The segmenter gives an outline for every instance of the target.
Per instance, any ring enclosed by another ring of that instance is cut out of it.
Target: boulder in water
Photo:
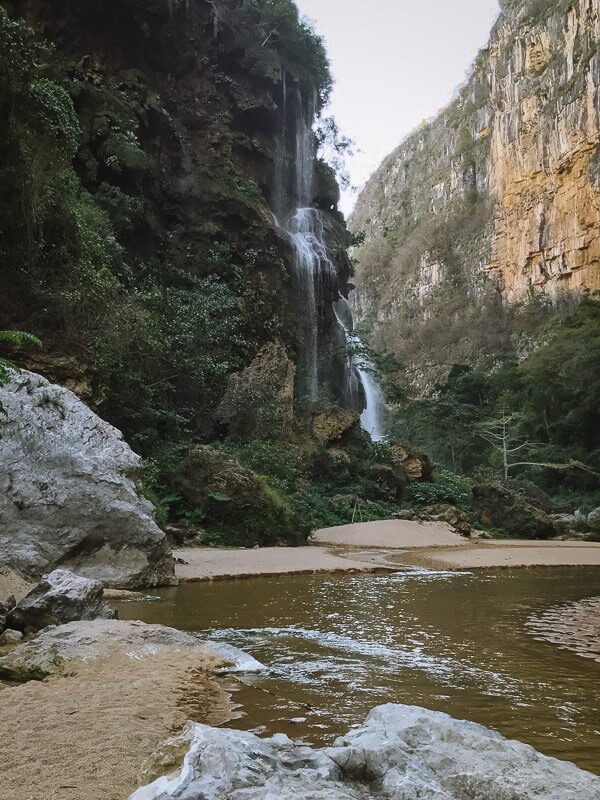
[[[98,417],[70,391],[30,372],[14,371],[10,382],[0,388],[0,401],[7,414],[0,417],[0,563],[24,576],[37,578],[61,565],[81,575],[100,580],[106,585],[127,588],[165,584],[174,582],[173,562],[165,535],[153,520],[153,506],[139,495],[136,483],[141,476],[141,459],[129,447],[118,430]]]
[[[105,601],[103,596],[104,588],[102,582],[78,576],[64,569],[58,569],[43,577],[39,585],[16,605],[7,615],[7,625],[11,628],[27,634],[35,633],[48,625],[58,625],[78,620],[90,620],[98,618],[114,619],[118,616],[116,610]]]
[[[169,800],[176,797],[188,800],[225,797],[230,800],[363,800],[378,798],[385,800],[557,800],[600,800],[600,778],[579,769],[575,765],[543,756],[527,745],[509,740],[477,724],[456,720],[444,714],[410,706],[387,705],[374,709],[363,725],[337,741],[333,747],[316,750],[296,744],[282,734],[263,740],[250,733],[189,724],[182,736],[190,745],[181,770],[177,775],[161,778],[133,793],[129,800]],[[172,753],[183,742],[180,737],[165,744]]]

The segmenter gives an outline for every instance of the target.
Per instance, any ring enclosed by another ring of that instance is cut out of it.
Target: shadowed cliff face
[[[419,345],[406,346],[406,340],[424,338],[431,347],[419,346],[429,376],[446,361],[474,361],[482,352],[502,354],[502,336],[510,333],[504,312],[507,304],[527,300],[533,291],[554,300],[573,291],[600,289],[600,55],[600,3],[596,0],[553,3],[518,0],[506,2],[486,49],[482,50],[456,99],[434,119],[423,124],[383,164],[364,189],[351,222],[353,230],[366,232],[366,243],[358,249],[357,306],[362,316],[375,320],[379,343],[413,362]],[[444,353],[437,352],[437,341],[445,330]]]
[[[55,380],[73,383],[71,356],[87,377],[81,391],[130,436],[185,418],[193,429],[206,432],[231,374],[244,368],[265,344],[280,340],[295,360],[301,348],[298,304],[294,283],[294,252],[288,237],[274,219],[277,183],[289,185],[296,163],[277,163],[284,115],[292,113],[286,95],[310,108],[309,131],[324,102],[330,79],[325,53],[317,36],[299,22],[293,3],[265,4],[234,0],[172,0],[66,3],[49,0],[10,0],[2,4],[14,20],[23,18],[53,48],[33,79],[53,81],[69,93],[81,128],[69,186],[77,182],[77,214],[67,209],[36,223],[35,247],[20,247],[32,222],[12,214],[8,205],[0,229],[7,246],[0,269],[0,314],[3,326],[34,331],[45,341],[45,364],[35,366]],[[324,375],[336,371],[337,327],[331,303],[347,292],[350,264],[345,251],[347,231],[337,208],[337,187],[327,167],[320,165],[308,203],[323,206],[334,272],[317,302]],[[81,201],[95,221],[100,215],[104,273],[87,253],[83,270],[71,253],[61,257],[78,224]],[[15,148],[0,146],[0,169],[10,164]],[[139,406],[152,409],[146,420],[133,420]]]

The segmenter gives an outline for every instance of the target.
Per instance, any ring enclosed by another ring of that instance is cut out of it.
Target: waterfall
[[[322,305],[333,300],[338,275],[327,249],[325,224],[322,212],[312,206],[316,146],[312,128],[315,116],[316,100],[314,92],[304,96],[299,83],[291,84],[284,72],[279,107],[280,123],[272,199],[274,215],[278,225],[286,234],[293,248],[295,272],[294,276],[299,314],[298,343],[298,391],[300,396],[313,401],[317,400],[321,387],[332,379],[332,365],[326,363],[327,353],[321,353]],[[372,365],[363,357],[355,357],[352,352],[360,343],[354,333],[351,310],[342,295],[332,306],[338,322],[342,348],[348,352],[344,365],[342,400],[345,406],[362,413],[361,423],[374,440],[382,440],[381,412],[383,405],[381,392],[372,373]]]
[[[319,284],[326,278],[331,279],[335,273],[334,266],[329,258],[324,240],[324,228],[321,214],[316,208],[299,208],[289,217],[286,227],[295,251],[296,280],[301,324],[301,344],[299,360],[303,394],[310,400],[317,400],[319,386],[319,352],[318,293]]]
[[[376,442],[384,441],[385,437],[382,427],[382,420],[384,405],[382,390],[372,374],[372,365],[364,360],[362,366],[356,365],[364,388],[366,399],[366,407],[361,416],[361,422],[362,426],[370,435],[372,440]]]
[[[355,400],[358,393],[362,388],[363,398],[361,420],[361,426],[370,434],[372,441],[382,441],[386,438],[383,430],[384,408],[384,400],[382,391],[373,374],[373,366],[369,359],[359,353],[363,344],[354,331],[354,325],[352,312],[347,300],[342,295],[333,306],[336,318],[345,335],[349,353],[349,381],[347,389],[349,396],[349,406],[356,409]]]

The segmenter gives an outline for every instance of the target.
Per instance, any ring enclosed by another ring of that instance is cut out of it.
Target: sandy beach
[[[70,675],[0,689],[0,762],[2,769],[0,800],[125,800],[140,784],[152,779],[154,775],[141,776],[144,763],[165,739],[180,731],[187,720],[219,724],[229,719],[231,708],[227,694],[210,675],[215,660],[196,650],[173,648],[136,661],[122,653],[74,667]]]
[[[24,597],[36,585],[35,582],[30,582],[24,579],[15,572],[5,567],[0,566],[0,602],[12,596],[18,601]]]
[[[449,570],[536,567],[585,566],[600,566],[600,544],[572,541],[516,541],[499,540],[495,541],[482,541],[472,545],[467,541],[461,549],[450,551],[446,549],[434,548],[399,553],[392,555],[392,561],[399,565]]]
[[[337,554],[324,547],[306,546],[302,547],[273,547],[257,549],[215,548],[202,548],[182,549],[174,551],[175,557],[185,562],[176,564],[176,577],[184,581],[195,581],[275,575],[372,571],[385,568],[385,564],[375,564],[367,558],[354,557],[350,554]]]
[[[572,541],[468,540],[455,533],[445,524],[394,520],[350,525],[318,531],[313,538],[313,544],[299,548],[279,547],[255,549],[233,549],[199,548],[176,550],[175,557],[188,563],[176,565],[177,578],[184,581],[195,581],[285,574],[388,571],[409,567],[459,570],[463,569],[571,566],[600,566],[600,543]]]

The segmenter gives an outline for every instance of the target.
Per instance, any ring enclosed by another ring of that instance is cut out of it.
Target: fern
[[[6,343],[12,346],[19,347],[23,346],[25,344],[30,344],[41,349],[43,343],[35,336],[29,333],[18,331],[4,331],[0,330],[0,343]]]
[[[41,349],[43,343],[36,337],[29,333],[9,330],[5,331],[0,330],[0,344],[8,344],[9,346],[18,348],[24,345],[31,345]],[[9,381],[10,375],[10,370],[15,365],[10,361],[0,357],[0,387]],[[0,402],[0,414],[4,411]]]

